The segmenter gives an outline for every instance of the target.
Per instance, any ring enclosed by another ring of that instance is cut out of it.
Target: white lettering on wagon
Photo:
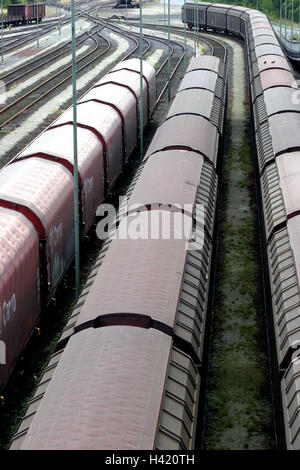
[[[87,178],[84,180],[83,187],[84,196],[86,197],[93,191],[94,185],[94,180],[92,176],[91,178]]]
[[[58,225],[52,227],[49,234],[49,242],[51,257],[52,266],[51,267],[51,281],[53,285],[55,284],[61,275],[63,270],[63,261],[61,257],[60,248],[56,248],[61,244],[63,236],[63,224],[61,221]]]
[[[0,302],[0,334],[2,334],[4,329],[8,323],[12,322],[13,320],[14,314],[16,311],[16,297],[15,293],[14,293],[9,300],[6,300],[2,302]]]
[[[52,277],[52,283],[55,284],[62,274],[63,272],[63,261],[59,253],[55,253],[52,263],[52,267],[51,271]]]
[[[55,226],[51,228],[49,236],[49,240],[50,250],[52,250],[53,251],[57,245],[61,242],[63,233],[63,226],[62,222],[57,226]]]

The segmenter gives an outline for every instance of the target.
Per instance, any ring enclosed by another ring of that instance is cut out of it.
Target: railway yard
[[[71,18],[67,1],[46,2],[46,15],[39,25],[18,26],[4,31],[4,64],[0,65],[0,81],[6,86],[0,102],[0,273],[0,340],[6,341],[6,364],[0,363],[0,449],[216,450],[300,450],[300,343],[299,218],[298,173],[300,108],[296,65],[287,60],[265,15],[254,9],[202,3],[197,8],[191,3],[182,11],[183,0],[171,0],[169,37],[164,1],[143,1],[143,38],[140,44],[139,8],[116,9],[110,0],[76,1],[76,49],[81,293],[75,298],[74,241],[73,146]],[[168,215],[171,228],[180,222],[187,230],[187,239],[122,239],[125,222],[141,229],[146,218],[152,231]],[[99,205],[111,204],[119,211],[104,242],[99,235]],[[143,51],[143,79],[140,78],[140,45]]]

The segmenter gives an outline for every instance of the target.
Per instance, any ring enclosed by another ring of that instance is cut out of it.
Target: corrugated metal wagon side
[[[40,309],[39,294],[40,290],[39,267],[39,241],[34,226],[20,213],[0,207],[0,325],[0,391],[5,384],[10,374],[13,365],[23,349],[40,315]]]
[[[291,364],[289,366],[282,380],[282,390],[284,418],[285,429],[287,437],[287,446],[288,450],[300,450],[300,364],[299,351],[294,353]]]
[[[34,226],[39,236],[41,272],[41,287],[44,300],[50,300],[72,259],[74,250],[73,221],[73,183],[71,175],[64,167],[53,162],[36,158],[32,158],[28,160],[19,161],[4,168],[0,173],[0,206],[15,210],[25,215]]]
[[[104,200],[105,196],[103,149],[102,144],[95,134],[89,129],[78,127],[77,131],[78,147],[78,166],[79,178],[78,176],[81,225],[81,236],[84,237],[87,233],[94,219],[97,208]],[[35,157],[41,158],[59,163],[69,171],[71,178],[74,174],[73,129],[71,125],[48,129],[43,133],[24,150],[19,155],[14,161],[29,159]]]

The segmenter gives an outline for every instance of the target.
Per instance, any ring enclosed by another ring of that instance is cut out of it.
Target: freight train
[[[44,307],[50,302],[73,259],[74,253],[73,122],[72,109],[69,109],[6,166],[0,172],[0,337],[1,352],[5,346],[5,358],[0,357],[0,389],[4,386],[18,357],[22,351]],[[140,128],[139,118],[140,88],[139,59],[133,59],[122,63],[103,78],[78,102],[78,133],[79,205],[81,238],[85,237],[95,217],[97,208],[107,196],[124,167],[137,141]],[[156,98],[156,76],[152,66],[144,61],[143,72],[143,86],[144,120],[145,126],[154,107]]]
[[[7,26],[11,25],[14,26],[22,24],[33,23],[37,23],[38,20],[39,24],[45,16],[45,3],[30,3],[28,4],[15,4],[7,6],[7,15],[4,16],[4,25]]]
[[[299,195],[300,179],[300,108],[299,91],[290,67],[280,46],[268,18],[262,12],[242,7],[202,2],[198,5],[188,3],[182,10],[182,21],[193,27],[237,36],[245,40],[245,52],[248,74],[248,81],[253,121],[253,133],[256,146],[256,157],[258,188],[260,195],[264,246],[265,250],[265,269],[270,301],[267,307],[270,331],[270,339],[275,355],[271,354],[273,361],[275,383],[280,384],[279,397],[274,396],[275,404],[283,419],[278,428],[278,442],[284,439],[283,445],[292,450],[300,450],[300,199]]]
[[[218,181],[217,168],[226,99],[226,81],[221,63],[215,58],[195,58],[189,67],[167,117],[158,130],[128,193],[129,206],[121,206],[120,216],[102,250],[80,298],[43,375],[10,448],[33,449],[193,449],[199,405],[199,394],[212,258],[215,212]],[[245,39],[245,43],[257,155],[257,162],[266,232],[265,243],[272,298],[271,314],[282,388],[282,401],[287,449],[300,449],[300,405],[299,322],[299,266],[300,260],[299,207],[297,193],[299,178],[297,160],[300,148],[299,120],[300,114],[294,95],[297,91],[291,71],[268,20],[261,12],[243,7],[202,3],[197,6],[187,3],[182,19],[193,26],[195,19],[201,28],[238,36]],[[187,239],[122,239],[123,223],[130,218],[135,226],[151,220],[174,214],[188,226],[188,234],[197,232],[202,242],[191,250]],[[204,208],[200,214],[196,212],[197,202]],[[182,209],[187,203],[189,211]]]
[[[217,57],[198,57],[191,62],[166,118],[157,131],[132,184],[127,193],[128,204],[122,203],[117,222],[113,226],[93,270],[42,378],[11,448],[34,449],[194,449],[195,443],[205,332],[209,299],[217,191],[219,158],[222,154],[222,140],[227,91],[225,66]],[[177,228],[182,222],[187,229],[186,237],[156,237],[134,238],[120,236],[129,218],[132,225],[149,221],[152,230],[157,228],[157,219],[170,218],[170,227]]]

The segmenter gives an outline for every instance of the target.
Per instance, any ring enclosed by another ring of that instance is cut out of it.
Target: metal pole
[[[298,21],[299,25],[298,23],[299,28],[298,33],[298,41],[300,41],[300,0],[299,1],[299,12],[298,10],[299,16]]]
[[[196,9],[196,0],[194,0],[194,57],[196,57],[196,26],[197,22],[196,17],[197,16]]]
[[[282,0],[280,0],[280,35],[281,37],[282,29]]]
[[[38,19],[39,21],[38,14],[38,3],[36,3],[36,13],[37,29],[37,48],[39,48],[39,23]]]
[[[171,74],[171,70],[170,53],[171,46],[170,43],[170,0],[168,0],[168,101],[170,101],[171,97],[170,80]]]
[[[186,70],[187,65],[187,61],[186,44],[186,0],[184,0],[184,47],[185,51],[184,56],[184,67]]]
[[[27,3],[26,13],[27,25],[27,27],[29,23],[28,16],[28,7],[29,9],[28,4],[28,0],[27,0],[26,4]]]
[[[75,287],[76,297],[78,297],[80,292],[80,262],[79,239],[79,201],[78,194],[79,196],[78,181],[78,161],[77,138],[77,110],[76,103],[77,99],[76,86],[76,48],[75,25],[75,17],[74,0],[71,0],[71,11],[72,33],[72,73],[73,95],[73,134],[74,156],[74,221],[75,227],[74,226],[75,237]]]
[[[59,7],[59,37],[61,37],[61,10]]]
[[[287,37],[287,0],[285,0],[285,37]]]
[[[199,40],[199,24],[198,7],[198,0],[196,0],[197,9],[196,22],[196,45],[198,48]]]
[[[294,0],[292,0],[292,12],[291,16],[292,14],[291,19],[292,23],[291,28],[291,39],[293,42],[293,38],[294,24]]]
[[[4,62],[4,46],[3,29],[3,0],[1,0],[1,64],[5,63]]]
[[[143,147],[143,126],[144,128],[143,119],[143,113],[144,109],[143,102],[143,38],[142,17],[142,0],[140,0],[140,160],[142,161],[144,156]]]
[[[256,8],[258,11],[258,0],[256,0]]]
[[[166,17],[165,0],[164,1],[164,36],[166,31],[166,23],[165,19]]]

